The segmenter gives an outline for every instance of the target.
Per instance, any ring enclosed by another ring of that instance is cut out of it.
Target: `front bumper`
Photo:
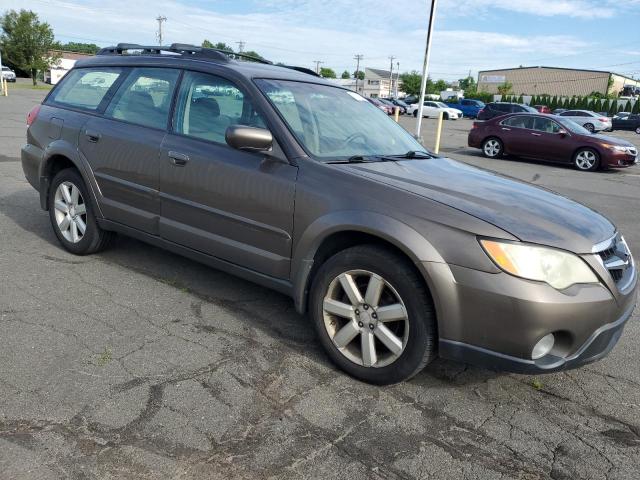
[[[622,334],[625,324],[631,316],[634,306],[632,305],[617,321],[604,325],[592,333],[588,340],[573,354],[566,357],[549,354],[537,360],[530,360],[512,356],[456,341],[441,339],[439,343],[439,352],[442,357],[491,369],[526,374],[532,374],[549,373],[576,368],[603,358],[614,348]]]
[[[632,273],[633,277],[622,293],[611,280],[609,272],[593,260],[588,262],[604,282],[599,284],[574,285],[563,291],[559,291],[544,283],[526,280],[503,273],[491,273],[443,263],[423,263],[432,291],[438,318],[440,357],[502,370],[523,373],[541,373],[576,367],[603,358],[618,341],[625,323],[630,317],[636,302],[637,272]],[[537,360],[531,358],[532,349],[540,339],[552,332],[557,342],[548,354]]]
[[[638,156],[623,152],[611,151],[603,158],[605,166],[611,168],[622,168],[632,166],[638,163]]]

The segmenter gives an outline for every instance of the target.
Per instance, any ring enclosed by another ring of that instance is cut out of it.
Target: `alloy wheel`
[[[64,238],[71,243],[77,243],[81,241],[85,234],[87,226],[87,218],[86,205],[82,195],[78,187],[69,181],[65,181],[60,184],[56,190],[54,198],[54,210],[57,226]]]
[[[351,270],[339,275],[330,283],[323,301],[323,311],[324,325],[331,340],[340,353],[354,363],[361,366],[379,368],[389,365],[398,359],[405,350],[409,336],[409,322],[406,306],[394,287],[379,275],[365,270]]]
[[[588,123],[584,125],[584,128],[588,130],[591,133],[593,133],[595,130],[594,124]]]
[[[499,154],[501,150],[501,146],[498,140],[494,139],[489,139],[491,140],[486,141],[483,148],[485,154],[489,157],[495,157]]]
[[[640,134],[640,127],[639,127],[635,129],[635,132],[638,134]]]
[[[588,170],[593,169],[597,161],[596,153],[588,150],[584,150],[579,152],[576,156],[575,161],[576,166],[581,170]]]

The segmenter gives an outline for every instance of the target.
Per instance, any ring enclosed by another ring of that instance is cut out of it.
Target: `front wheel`
[[[350,248],[336,254],[321,266],[313,281],[310,299],[310,311],[320,342],[333,362],[340,368],[360,380],[375,384],[392,384],[411,378],[426,366],[435,356],[437,334],[434,311],[431,299],[422,279],[408,260],[399,255],[380,247],[372,245],[363,245]]]
[[[579,149],[574,156],[574,164],[576,168],[582,171],[593,171],[597,170],[600,164],[600,159],[598,153],[593,150],[589,149]]]
[[[637,127],[635,130],[636,135],[637,134],[640,134],[640,127]]]
[[[584,125],[584,128],[588,130],[591,133],[593,133],[595,130],[594,124],[588,123]]]
[[[70,168],[61,171],[55,176],[51,184],[48,200],[50,220],[55,234],[64,248],[75,255],[84,255],[94,253],[106,247],[112,238],[114,233],[103,230],[98,226],[86,185],[77,170]]]
[[[489,138],[484,141],[482,146],[482,150],[485,156],[489,158],[500,158],[503,154],[503,144],[499,139],[495,138]]]

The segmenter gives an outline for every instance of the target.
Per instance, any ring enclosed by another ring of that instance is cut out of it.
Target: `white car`
[[[565,117],[582,126],[590,132],[592,133],[602,131],[608,131],[612,129],[612,119],[594,112],[585,110],[569,110],[559,114],[559,116]]]
[[[434,101],[425,101],[423,109],[423,117],[427,118],[430,117],[438,117],[441,112],[443,112],[443,120],[456,120],[463,117],[463,111],[450,107],[442,102]],[[411,104],[407,113],[417,117],[419,104]]]
[[[2,76],[6,82],[15,82],[16,80],[16,75],[14,71],[9,68],[10,67],[3,66],[2,69]]]

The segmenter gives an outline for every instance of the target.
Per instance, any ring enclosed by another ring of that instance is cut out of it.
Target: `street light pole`
[[[435,18],[435,13],[437,4],[437,0],[431,0],[431,4],[427,36],[424,59],[420,96],[418,108],[417,117],[415,137],[419,140],[421,129],[422,119],[428,72],[431,49],[433,27]]]

